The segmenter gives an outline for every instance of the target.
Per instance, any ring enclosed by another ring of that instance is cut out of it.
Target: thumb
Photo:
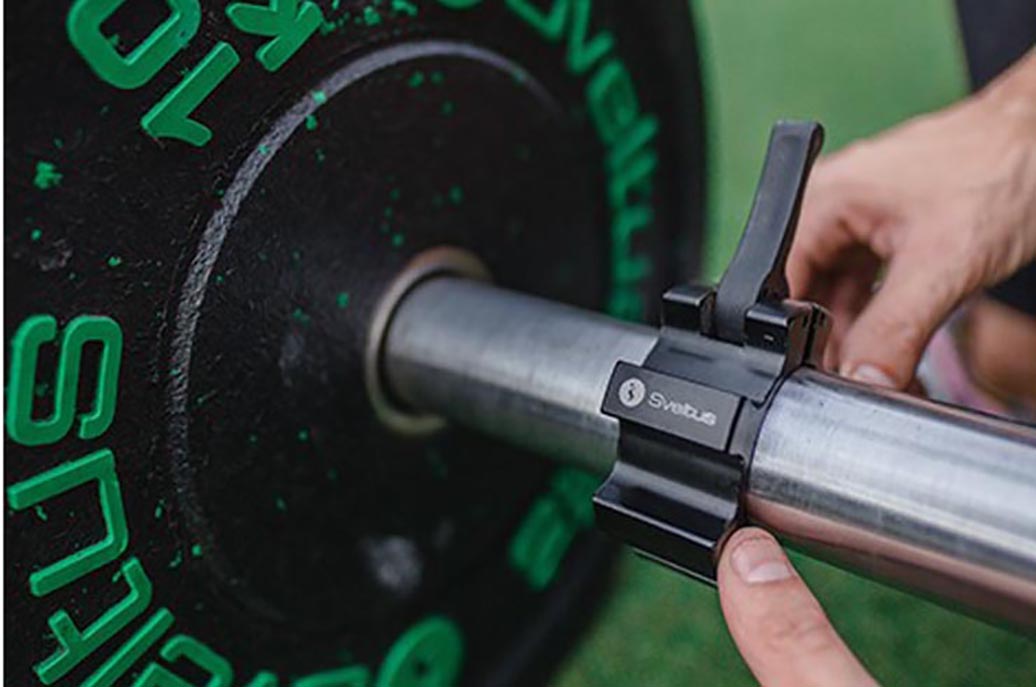
[[[841,374],[863,382],[901,389],[910,383],[926,346],[936,330],[971,288],[967,261],[954,260],[938,253],[916,250],[897,254],[891,262],[882,285],[846,333],[839,352]]]
[[[718,568],[718,578],[721,605],[729,630],[748,666],[763,687],[876,687],[876,683],[836,633],[819,604],[794,570],[781,548],[771,535],[757,528],[744,528],[734,533],[724,547]]]

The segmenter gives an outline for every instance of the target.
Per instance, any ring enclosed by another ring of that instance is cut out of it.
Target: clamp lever
[[[704,581],[715,584],[715,561],[724,540],[742,521],[741,500],[758,431],[777,387],[797,368],[820,360],[829,327],[828,315],[819,305],[791,300],[784,267],[794,235],[807,179],[823,141],[823,129],[817,122],[779,122],[773,127],[752,210],[734,257],[716,288],[681,284],[663,296],[663,326],[657,343],[640,366],[621,361],[616,364],[602,403],[602,412],[620,420],[619,459],[593,498],[598,524],[647,556]]]

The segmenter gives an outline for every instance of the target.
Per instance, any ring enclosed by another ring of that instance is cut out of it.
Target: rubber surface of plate
[[[380,428],[369,409],[361,375],[366,324],[381,292],[411,257],[429,247],[454,244],[483,258],[500,284],[631,318],[647,317],[678,262],[690,266],[696,249],[701,196],[700,105],[691,22],[682,2],[418,2],[276,1],[269,5],[79,0],[68,5],[29,3],[8,12],[5,257],[8,354],[6,499],[8,648],[5,681],[11,684],[158,685],[427,685],[505,683],[548,667],[603,580],[610,548],[589,531],[592,479],[467,434],[448,432],[429,440],[404,440]]]

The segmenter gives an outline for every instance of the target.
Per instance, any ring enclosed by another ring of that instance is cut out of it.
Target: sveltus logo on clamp
[[[700,408],[690,402],[677,400],[669,398],[661,391],[653,390],[649,392],[644,381],[637,377],[629,377],[619,385],[616,393],[620,402],[627,408],[636,408],[647,400],[647,407],[660,412],[668,413],[711,427],[715,426],[717,422],[717,414],[709,410]]]

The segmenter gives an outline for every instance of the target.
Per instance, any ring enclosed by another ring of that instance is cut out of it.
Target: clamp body
[[[791,371],[819,362],[829,327],[828,315],[819,305],[791,300],[784,271],[809,173],[823,142],[823,129],[815,122],[780,122],[774,126],[752,211],[733,260],[717,287],[679,286],[664,294],[663,325],[658,341],[641,366],[621,361],[616,364],[602,403],[602,412],[620,420],[619,459],[593,498],[598,524],[646,556],[709,583],[715,583],[715,560],[724,540],[742,521],[741,501],[758,432],[776,390]]]

